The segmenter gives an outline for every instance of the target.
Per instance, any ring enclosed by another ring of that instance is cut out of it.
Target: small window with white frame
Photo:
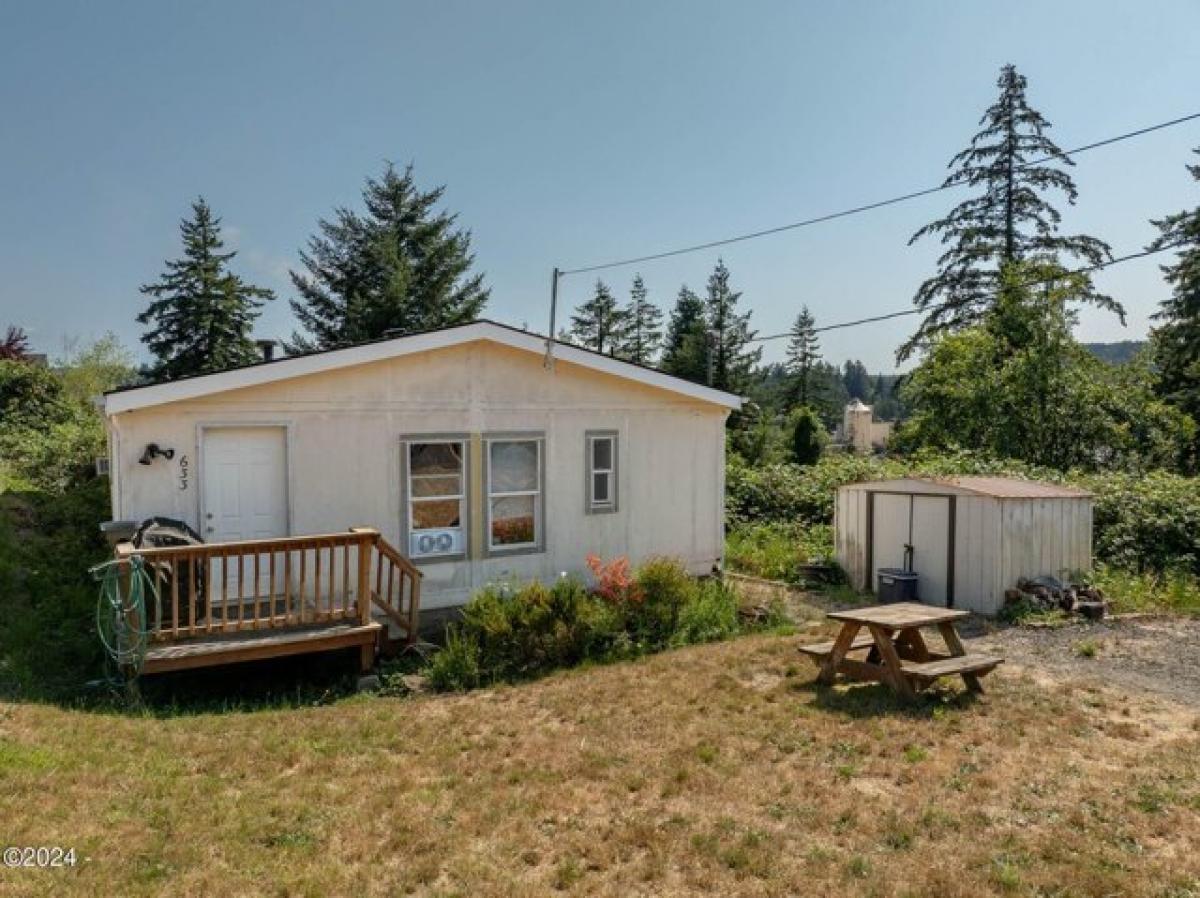
[[[487,504],[487,548],[490,553],[540,551],[543,544],[543,441],[541,437],[511,436],[486,438]]]
[[[586,452],[586,491],[587,509],[589,513],[617,512],[618,508],[618,434],[614,431],[596,431],[587,433],[585,438]]]
[[[467,550],[466,469],[466,444],[464,440],[414,440],[405,443],[407,480],[406,487],[407,506],[406,519],[410,557],[418,559],[459,556],[465,555]]]

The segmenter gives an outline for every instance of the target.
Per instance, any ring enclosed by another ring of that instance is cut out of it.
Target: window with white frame
[[[543,502],[542,487],[543,443],[540,438],[487,438],[487,520],[488,550],[497,552],[541,549],[543,534]]]
[[[410,556],[416,559],[466,554],[467,537],[465,441],[460,440],[407,442],[407,525]]]
[[[615,512],[617,508],[618,490],[618,440],[616,432],[590,432],[586,435],[587,471],[586,489],[587,493],[587,510],[592,513]]]

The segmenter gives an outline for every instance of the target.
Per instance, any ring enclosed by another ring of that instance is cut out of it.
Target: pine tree
[[[842,378],[847,392],[850,398],[856,398],[868,403],[872,398],[872,393],[870,376],[864,364],[859,360],[847,360],[844,365]]]
[[[787,352],[787,367],[792,381],[789,392],[792,403],[807,407],[816,395],[817,385],[814,376],[814,366],[821,360],[819,341],[815,329],[815,321],[807,306],[803,306],[792,327]]]
[[[639,274],[634,277],[630,294],[630,302],[625,311],[627,325],[624,339],[617,354],[626,360],[642,365],[652,365],[662,341],[661,310],[647,300],[647,292],[642,278]]]
[[[319,234],[312,237],[300,255],[304,272],[291,271],[291,280],[300,297],[290,303],[306,334],[294,333],[291,348],[299,350],[330,347],[470,322],[480,315],[489,297],[482,275],[469,273],[474,262],[467,230],[455,230],[456,216],[436,209],[445,191],[444,185],[425,192],[416,186],[410,164],[401,173],[389,162],[380,179],[368,178],[362,194],[365,212],[338,207],[332,219],[319,220]]]
[[[146,373],[157,379],[171,380],[186,376],[219,371],[255,361],[259,356],[250,334],[264,302],[275,298],[271,290],[250,285],[227,269],[236,252],[221,252],[220,222],[202,197],[192,204],[192,217],[181,222],[183,257],[165,262],[166,269],[157,282],[141,286],[141,292],[153,298],[146,310],[136,318],[139,323],[150,326],[141,339],[156,359]]]
[[[1179,212],[1152,222],[1161,232],[1148,249],[1155,250],[1170,246],[1177,248],[1176,261],[1162,267],[1166,281],[1172,287],[1172,296],[1161,303],[1161,307],[1154,317],[1161,324],[1153,330],[1152,343],[1155,362],[1159,371],[1159,392],[1171,402],[1200,423],[1200,205],[1190,211]],[[1200,164],[1186,166],[1195,181],[1200,181]],[[1200,436],[1192,442],[1193,457],[1200,457]],[[1200,156],[1200,147],[1194,152]]]
[[[708,383],[708,330],[703,300],[685,285],[680,288],[668,322],[660,368],[667,373],[698,383]]]
[[[751,371],[761,358],[762,348],[750,350],[749,346],[756,333],[749,329],[750,312],[738,315],[736,307],[741,295],[731,289],[729,269],[720,259],[709,278],[705,302],[706,316],[712,335],[712,374],[709,385],[717,389],[736,393],[747,389]]]
[[[594,351],[612,356],[616,356],[627,339],[628,313],[618,307],[617,302],[610,289],[603,281],[598,280],[592,298],[580,305],[571,319],[571,332],[572,342]]]
[[[28,358],[30,349],[27,335],[23,329],[16,326],[10,325],[7,329],[5,336],[0,341],[0,360],[22,361]]]
[[[1074,164],[1046,134],[1051,124],[1026,103],[1026,79],[1011,65],[1005,65],[998,80],[1000,96],[979,121],[983,127],[973,138],[969,147],[953,157],[944,186],[965,185],[982,191],[955,207],[947,216],[918,230],[908,243],[933,235],[948,247],[938,260],[938,272],[920,286],[913,302],[925,316],[916,334],[901,347],[897,355],[902,361],[937,335],[978,324],[995,300],[1003,266],[1021,261],[1056,262],[1063,256],[1074,257],[1091,266],[1111,258],[1110,248],[1102,241],[1085,235],[1059,235],[1060,214],[1041,194],[1058,191],[1073,205],[1078,193],[1070,175],[1060,167]],[[1124,310],[1114,299],[1097,293],[1089,281],[1080,299],[1115,312],[1124,323]]]

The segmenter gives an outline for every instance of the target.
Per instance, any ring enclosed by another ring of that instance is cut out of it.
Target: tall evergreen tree
[[[821,359],[819,340],[815,330],[815,321],[806,304],[801,310],[792,327],[787,350],[787,367],[791,378],[790,399],[797,405],[808,406],[815,397],[817,390],[817,382],[814,376],[814,367]]]
[[[704,301],[685,285],[680,288],[675,305],[671,312],[664,341],[664,347],[660,367],[667,373],[698,383],[706,383],[708,376],[708,331]]]
[[[28,337],[23,329],[11,324],[7,329],[5,336],[0,341],[0,360],[13,360],[18,361],[26,359],[30,352]]]
[[[1159,323],[1152,335],[1154,359],[1159,372],[1159,390],[1167,399],[1200,423],[1200,204],[1194,209],[1173,214],[1152,222],[1161,232],[1148,248],[1154,250],[1170,246],[1178,248],[1175,262],[1161,267],[1172,290],[1171,297],[1163,301],[1159,312],[1154,316]],[[1186,167],[1195,181],[1200,181],[1200,164],[1193,164]],[[1193,465],[1200,457],[1200,439],[1192,445]],[[1200,156],[1200,147],[1193,151]]]
[[[847,392],[850,398],[856,398],[866,402],[871,401],[873,397],[872,384],[869,373],[861,360],[847,360],[844,365],[842,378]]]
[[[625,337],[617,353],[626,360],[643,365],[652,365],[657,355],[659,347],[662,341],[661,310],[647,300],[647,292],[642,278],[640,274],[634,276],[630,294],[630,302],[625,311],[627,325],[625,331]]]
[[[1022,261],[1059,262],[1063,256],[1073,257],[1093,266],[1111,258],[1109,245],[1091,236],[1058,234],[1061,215],[1042,194],[1049,192],[1062,193],[1072,205],[1078,192],[1069,174],[1062,167],[1074,164],[1046,134],[1051,124],[1026,102],[1026,79],[1011,65],[1005,65],[998,80],[999,98],[984,114],[970,145],[952,159],[944,186],[964,185],[981,191],[958,205],[946,216],[919,229],[908,243],[933,235],[947,248],[938,261],[938,272],[920,286],[913,302],[925,316],[917,332],[899,349],[898,358],[905,359],[936,335],[978,324],[997,296],[1003,266]],[[1124,310],[1115,300],[1096,292],[1089,279],[1078,299],[1116,312],[1124,322]]]
[[[183,257],[165,262],[166,269],[157,282],[141,286],[141,292],[154,298],[136,320],[149,328],[141,339],[156,359],[146,372],[154,378],[170,380],[191,375],[214,372],[255,361],[259,357],[250,334],[264,302],[275,298],[271,290],[250,285],[227,269],[236,252],[221,252],[220,222],[202,197],[192,204],[192,217],[181,222]]]
[[[294,333],[291,347],[300,350],[338,346],[378,338],[390,333],[406,334],[475,321],[490,298],[481,273],[471,274],[470,232],[455,229],[457,216],[437,209],[446,188],[442,186],[423,192],[415,183],[411,164],[401,172],[389,162],[380,178],[368,178],[362,194],[365,212],[338,207],[332,219],[319,220],[319,234],[312,236],[300,257],[305,271],[290,273],[299,297],[290,303],[306,334]]]
[[[729,269],[720,259],[709,278],[705,302],[706,316],[713,342],[710,386],[732,392],[744,391],[748,386],[751,371],[761,358],[762,348],[749,349],[755,334],[749,327],[750,312],[739,314],[736,307],[741,295],[731,289]]]
[[[629,321],[627,312],[619,307],[609,287],[602,281],[598,280],[592,297],[581,305],[571,317],[571,332],[572,342],[591,350],[615,357],[626,343]]]

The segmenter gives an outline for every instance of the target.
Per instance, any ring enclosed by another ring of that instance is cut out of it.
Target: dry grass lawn
[[[812,666],[795,654],[796,637],[757,636],[464,696],[405,699],[357,697],[330,706],[165,718],[107,715],[28,705],[0,705],[0,830],[4,844],[76,846],[82,862],[72,871],[0,870],[2,895],[538,895],[838,895],[923,896],[1200,896],[1200,731],[1193,713],[1091,688],[1051,685],[1009,667],[988,678],[989,694],[972,703],[954,689],[911,710],[901,709],[877,686],[814,689]]]

